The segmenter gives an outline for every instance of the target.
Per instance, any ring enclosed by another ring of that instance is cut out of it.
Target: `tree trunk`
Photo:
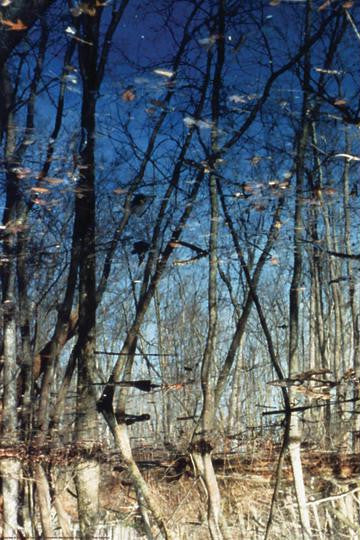
[[[210,174],[209,179],[210,217],[209,250],[208,299],[208,331],[201,369],[201,386],[203,398],[202,409],[200,419],[194,433],[191,445],[191,452],[197,471],[203,480],[206,491],[208,509],[207,513],[209,530],[212,540],[221,540],[228,537],[224,520],[222,513],[220,492],[212,461],[211,454],[214,447],[213,440],[213,435],[215,419],[215,389],[212,380],[215,366],[218,323],[217,281],[218,267],[218,229],[219,215],[217,181],[215,174]],[[225,56],[225,0],[218,0],[217,31],[219,38],[217,42],[217,54],[213,82],[211,101],[212,119],[213,127],[211,137],[211,152],[214,156],[218,151],[218,125],[220,117],[221,82]],[[215,162],[210,166],[215,167]]]
[[[0,469],[2,481],[3,509],[3,538],[17,538],[18,522],[18,510],[19,488],[19,477],[21,473],[21,465],[18,459],[2,458],[0,464]]]
[[[296,158],[296,185],[294,227],[294,257],[292,278],[289,299],[289,378],[300,370],[299,350],[300,321],[299,317],[300,305],[300,297],[302,286],[302,231],[303,227],[301,198],[304,182],[306,153],[310,130],[309,111],[310,106],[309,97],[309,81],[311,69],[310,56],[309,50],[305,55],[304,62],[303,97],[302,115],[300,128],[298,136]],[[302,529],[303,538],[311,538],[311,530],[307,506],[300,451],[301,439],[300,421],[298,413],[292,413],[289,418],[290,423],[289,436],[289,450],[295,485],[295,489]],[[310,32],[311,5],[308,0],[305,27],[305,40],[307,40]],[[289,394],[291,405],[295,404],[291,390]]]
[[[124,461],[129,475],[133,484],[141,505],[149,510],[154,518],[165,540],[172,540],[173,536],[171,532],[168,528],[160,510],[159,510],[157,502],[151,493],[146,482],[143,477],[133,457],[126,424],[116,424],[114,417],[113,419],[113,428],[112,430],[116,446],[119,450]],[[148,540],[152,540],[151,531],[148,524],[147,516],[145,516],[145,522],[144,522]]]
[[[96,129],[95,124],[96,98],[99,87],[97,69],[98,46],[101,10],[96,10],[96,15],[92,17],[86,14],[81,15],[81,23],[86,43],[92,43],[91,48],[83,43],[79,45],[80,68],[83,87],[81,119],[81,136],[79,158],[81,167],[78,185],[75,196],[75,209],[74,236],[78,238],[80,254],[79,271],[79,312],[77,354],[78,375],[77,392],[76,439],[79,450],[86,455],[97,442],[97,422],[96,399],[93,383],[94,379],[96,339],[96,266],[95,231],[96,216],[95,211],[95,145]],[[75,477],[81,538],[89,540],[95,536],[99,517],[99,497],[100,475],[99,464],[92,458],[82,457],[76,468]]]
[[[42,537],[46,539],[54,538],[55,534],[52,526],[51,517],[51,501],[49,485],[47,477],[45,472],[40,462],[35,465],[35,475],[37,494],[38,501],[40,513],[40,518],[42,530]]]
[[[10,230],[3,239],[3,247],[6,261],[2,268],[2,299],[3,321],[3,399],[1,445],[9,449],[14,457],[10,458],[4,457],[1,461],[1,470],[3,486],[4,510],[3,514],[4,528],[4,536],[12,537],[17,535],[18,519],[19,475],[21,467],[20,463],[16,458],[17,445],[19,440],[17,402],[17,378],[18,374],[17,357],[16,293],[16,234]],[[4,229],[18,218],[18,207],[20,196],[18,188],[18,179],[12,170],[15,158],[15,146],[16,138],[12,115],[8,115],[6,119],[6,142],[5,153],[7,170],[6,179],[6,201],[3,219]],[[7,72],[3,69],[1,73],[1,95],[7,106],[12,97],[12,88]]]
[[[352,360],[355,380],[360,380],[360,316],[357,312],[356,301],[355,282],[353,264],[352,259],[347,259],[347,272],[349,283],[348,292],[350,304],[352,329]],[[349,194],[350,190],[349,185],[349,172],[350,164],[347,160],[344,165],[343,200],[343,207],[345,222],[344,236],[346,251],[348,255],[352,255],[351,238],[351,220]],[[360,452],[360,389],[358,384],[354,384],[353,395],[354,402],[353,407],[353,412],[352,425],[353,429],[352,446],[352,450],[355,454]],[[349,140],[348,131],[346,129],[345,136],[346,147],[345,150],[348,153],[352,153]]]

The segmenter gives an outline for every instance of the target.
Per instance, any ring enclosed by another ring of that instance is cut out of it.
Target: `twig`
[[[324,403],[313,405],[308,405],[296,407],[291,408],[291,412],[302,412],[308,409],[311,409],[324,407],[328,405],[338,405],[344,403],[360,401],[360,397],[355,397],[357,398],[350,398],[345,400],[337,401],[333,401],[331,402],[327,401]],[[285,414],[287,413],[286,409],[277,409],[279,410],[270,411],[266,411],[262,413],[262,416]]]
[[[354,21],[349,12],[346,8],[345,10],[345,14],[353,29],[355,33],[355,34],[359,41],[360,41],[360,34],[356,26]]]
[[[360,491],[360,487],[358,487],[351,490],[335,495],[330,496],[312,501],[307,501],[306,504],[309,505],[317,505],[325,502],[337,500]],[[295,506],[298,504],[296,503],[290,503],[292,504],[288,504],[284,505],[284,508],[288,507]]]

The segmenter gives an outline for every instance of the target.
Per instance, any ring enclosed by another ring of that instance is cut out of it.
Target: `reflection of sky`
[[[113,193],[116,188],[126,189],[136,176],[154,126],[165,108],[167,112],[138,190],[153,197],[146,212],[132,217],[116,256],[104,303],[105,336],[121,341],[128,321],[119,323],[119,304],[131,313],[133,303],[131,283],[138,292],[144,266],[137,266],[137,257],[130,254],[133,241],[149,240],[162,197],[172,178],[175,163],[187,134],[195,125],[196,129],[182,169],[181,180],[171,199],[163,228],[164,238],[169,238],[174,221],[184,209],[197,172],[196,165],[201,167],[205,159],[204,148],[209,148],[211,129],[211,84],[207,93],[205,106],[200,118],[194,116],[209,51],[216,58],[217,36],[212,23],[198,26],[217,6],[210,0],[204,4],[189,25],[189,42],[176,74],[176,81],[169,104],[163,103],[169,88],[169,77],[156,70],[171,70],[192,4],[184,2],[171,2],[171,10],[160,11],[158,2],[130,2],[114,37],[105,77],[99,93],[97,107],[97,178],[99,262],[121,217],[126,193]],[[296,141],[303,98],[301,83],[304,63],[277,79],[256,120],[236,144],[228,150],[216,170],[247,258],[258,258],[267,239],[271,215],[281,195],[285,197],[278,240],[268,259],[261,283],[267,293],[286,305],[292,264],[292,245]],[[278,6],[254,0],[239,3],[227,21],[225,36],[226,56],[223,73],[218,133],[220,146],[226,143],[242,125],[261,96],[267,79],[297,52],[304,25],[305,1],[284,1]],[[36,282],[36,299],[48,285],[54,271],[68,262],[71,233],[71,216],[77,173],[74,163],[80,140],[81,79],[76,51],[70,64],[75,68],[66,75],[66,96],[62,130],[56,145],[50,176],[61,181],[47,184],[51,193],[35,195],[41,203],[35,204],[31,214],[31,274]],[[335,188],[335,194],[324,194],[322,206],[306,186],[302,195],[304,203],[304,235],[309,236],[309,222],[316,217],[320,239],[325,233],[323,210],[330,212],[339,249],[343,250],[343,222],[337,218],[342,205],[343,161],[330,159],[332,153],[344,151],[344,124],[339,111],[330,104],[321,103],[321,115],[316,119],[324,185]],[[43,162],[50,134],[53,128],[64,50],[71,37],[65,30],[72,22],[66,16],[52,30],[50,47],[45,63],[37,100],[34,137],[21,164],[32,171],[20,184],[29,197],[35,197],[30,189]],[[321,77],[328,96],[345,98],[355,111],[358,101],[359,64],[354,65],[354,50],[359,47],[350,28],[346,34],[329,72],[323,71],[332,23],[323,38],[312,50],[311,85],[315,91]],[[158,291],[175,298],[172,287],[179,274],[191,290],[200,290],[199,309],[204,306],[208,261],[205,257],[192,266],[169,266]],[[208,173],[181,237],[205,250],[208,244],[209,230]],[[244,285],[236,254],[222,217],[220,217],[219,254],[221,268],[230,276],[237,300],[242,303]],[[222,315],[229,322],[218,350],[225,350],[234,322],[230,311],[227,291],[219,284]],[[36,55],[36,47],[28,65],[23,65],[21,84],[25,105],[28,92],[29,77]],[[358,196],[349,198],[354,239],[359,227]],[[353,154],[359,151],[358,127],[347,126]],[[313,32],[330,12],[313,10]],[[358,183],[357,163],[350,165],[350,190]],[[189,249],[176,249],[172,261],[191,258]],[[274,327],[281,322],[281,313],[270,305],[269,316],[274,318]],[[18,113],[19,135],[25,114],[25,106]],[[314,169],[314,155],[308,152],[307,169]],[[132,277],[127,274],[125,252],[132,263]],[[155,342],[155,328],[149,324],[147,334]],[[61,278],[51,292],[63,293]],[[123,94],[129,88],[135,99],[126,101]],[[108,22],[111,7],[104,9],[103,23]],[[254,335],[258,335],[258,322],[254,315]],[[351,11],[359,28],[359,15]]]
[[[111,193],[114,188],[127,186],[136,175],[154,125],[165,107],[168,112],[160,130],[150,163],[145,172],[142,191],[159,197],[171,179],[173,165],[182,143],[191,126],[196,123],[197,129],[186,158],[201,165],[205,158],[201,143],[209,146],[211,127],[211,87],[201,118],[195,120],[193,115],[202,82],[208,52],[216,54],[216,32],[212,24],[199,26],[200,22],[215,9],[213,2],[205,2],[189,26],[190,39],[176,75],[176,83],[169,105],[162,105],[170,83],[168,77],[155,73],[156,69],[170,70],[192,5],[181,2],[173,4],[172,10],[154,13],[154,7],[130,1],[114,38],[105,78],[100,90],[97,108],[97,173],[100,199],[106,191],[113,198],[115,207],[120,213],[124,196]],[[228,18],[225,36],[226,60],[223,72],[221,113],[218,130],[220,145],[226,143],[241,126],[262,93],[264,85],[272,71],[282,66],[298,49],[303,29],[305,2],[283,1],[281,5],[273,6],[259,2],[243,4]],[[254,206],[272,208],[276,201],[268,181],[282,181],[287,173],[294,170],[295,133],[298,129],[302,100],[302,91],[299,79],[302,75],[302,63],[299,70],[285,73],[274,83],[269,97],[257,119],[233,148],[229,149],[218,171],[231,207],[244,213],[249,227],[253,224],[255,230],[264,210],[257,210]],[[49,88],[38,96],[35,143],[27,152],[28,166],[36,172],[42,160],[54,119],[63,50],[71,35],[65,32],[71,21],[66,16],[54,30],[61,33],[49,53],[44,67],[43,82],[53,81]],[[79,118],[81,103],[81,82],[75,52],[72,63],[75,69],[68,74],[63,128],[55,152],[52,174],[63,176],[65,186],[52,187],[53,193],[74,189],[72,154],[76,153],[80,139]],[[352,55],[353,36],[349,30],[331,68],[342,73],[342,85],[345,96],[351,101],[355,92]],[[312,49],[312,84],[314,88],[322,75],[328,94],[335,97],[340,90],[336,73],[322,74],[328,40],[324,39]],[[343,144],[343,122],[330,120],[320,126],[319,147],[328,154]],[[196,172],[194,168],[184,166],[178,202],[181,208]],[[198,196],[197,211],[205,218],[207,214],[207,189],[205,185]],[[252,189],[251,194],[244,201],[230,198],[244,183]],[[331,161],[332,173],[326,176],[340,188],[341,163],[337,161],[337,171]],[[317,29],[320,21],[329,14],[329,10],[313,13],[313,31]],[[327,119],[326,114],[340,115],[331,105],[322,105],[322,119]],[[124,101],[123,92],[130,87],[135,95],[134,101]],[[108,22],[111,6],[104,9],[103,23]],[[292,192],[290,187],[286,196],[291,203]],[[291,204],[287,209],[289,220],[292,212]],[[350,128],[350,132],[357,135],[357,128]]]

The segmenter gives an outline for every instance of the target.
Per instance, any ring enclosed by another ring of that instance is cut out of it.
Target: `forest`
[[[360,2],[342,0],[0,0],[0,263],[1,273],[0,342],[0,537],[10,539],[49,538],[203,540],[360,539],[360,198]]]

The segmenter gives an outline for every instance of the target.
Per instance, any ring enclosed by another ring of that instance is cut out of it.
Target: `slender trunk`
[[[33,519],[34,511],[34,483],[31,477],[30,479],[23,479],[23,483],[21,497],[20,501],[21,513],[21,518],[24,534],[26,538],[30,538],[35,537],[35,524]]]
[[[17,403],[17,378],[18,374],[17,357],[16,291],[16,252],[17,234],[9,230],[3,240],[3,247],[6,261],[2,269],[2,299],[3,321],[3,399],[1,445],[14,450],[19,441]],[[21,466],[17,458],[6,458],[1,459],[2,492],[4,500],[3,520],[4,524],[4,536],[13,537],[17,535],[18,519],[19,477]],[[17,220],[20,195],[18,189],[18,179],[13,171],[15,156],[15,138],[14,119],[10,113],[6,119],[6,138],[5,155],[7,168],[6,183],[6,200],[3,221],[4,228]],[[7,72],[3,69],[1,75],[1,90],[0,95],[4,100],[5,104],[10,107],[12,92],[11,84]]]
[[[216,175],[210,172],[209,183],[210,217],[209,250],[208,299],[208,331],[201,369],[201,385],[203,398],[202,409],[199,423],[194,433],[191,448],[193,460],[206,488],[208,509],[207,513],[209,530],[212,540],[220,540],[224,538],[228,538],[227,527],[222,513],[220,492],[212,461],[211,454],[214,447],[213,439],[214,424],[216,411],[215,398],[215,391],[213,379],[216,357],[216,341],[218,322],[218,294],[217,290],[219,209],[217,183]],[[217,56],[214,71],[213,86],[211,100],[212,119],[213,127],[211,137],[211,155],[217,155],[218,149],[218,125],[220,116],[221,80],[225,57],[225,0],[219,0],[218,4],[217,33],[219,37],[217,41]],[[212,163],[210,167],[215,168],[217,163]]]
[[[327,279],[330,283],[328,303],[330,323],[326,333],[323,314],[324,308],[322,300],[320,299],[321,313],[317,322],[319,331],[322,335],[320,349],[322,356],[322,367],[333,371],[334,379],[340,379],[342,374],[345,370],[344,343],[344,324],[342,306],[345,304],[340,286],[337,279],[341,273],[341,262],[329,256],[326,261],[328,272]],[[325,224],[325,246],[328,251],[338,251],[336,236],[332,230],[331,214],[321,195],[321,189],[323,185],[323,169],[320,157],[315,149],[315,162],[318,173],[319,198],[322,211],[322,218]],[[341,403],[346,397],[346,384],[337,386],[337,412],[345,427],[349,419]],[[346,186],[346,181],[344,178],[344,190],[345,244],[347,252],[351,254],[351,246],[349,242],[349,237],[346,232],[349,228],[349,217],[345,202],[348,197]],[[331,413],[330,404],[324,408],[326,435],[326,445],[331,444]],[[324,270],[324,257],[320,263],[319,253],[317,257],[319,286],[319,295],[321,299],[321,290],[327,290],[322,278]],[[315,124],[312,123],[312,141],[316,149],[318,145]],[[351,447],[350,435],[346,434],[345,439],[340,442],[342,447]],[[350,277],[350,309],[352,296],[351,281]],[[351,261],[349,261],[348,271],[351,276]],[[328,355],[332,360],[332,364],[327,360]],[[333,220],[337,221],[334,215]]]
[[[360,380],[360,318],[356,308],[356,293],[353,264],[351,259],[347,259],[347,273],[349,280],[349,286],[348,293],[351,313],[352,335],[352,360],[355,380]],[[351,238],[351,224],[349,194],[349,170],[350,164],[346,161],[344,166],[343,199],[343,207],[345,222],[345,227],[344,236],[346,251],[348,255],[352,255]],[[353,425],[352,451],[355,453],[360,453],[360,386],[354,383],[353,398],[354,399],[352,425]],[[351,154],[350,141],[346,130],[345,135],[346,146],[345,151]]]
[[[102,47],[100,47],[101,19],[103,11],[103,5],[91,0],[89,4],[93,13],[85,12],[80,16],[78,24],[81,28],[84,39],[79,42],[79,60],[82,83],[81,134],[79,153],[79,179],[76,191],[75,206],[74,240],[77,236],[80,256],[79,267],[79,304],[78,337],[74,352],[78,368],[76,430],[76,441],[80,448],[85,450],[85,455],[76,466],[75,481],[78,497],[78,509],[81,537],[88,540],[95,536],[98,523],[100,519],[99,508],[100,467],[96,460],[86,456],[86,452],[97,444],[98,436],[96,398],[95,388],[92,384],[95,378],[96,358],[96,313],[97,305],[104,291],[105,284],[101,279],[98,293],[96,289],[96,186],[95,177],[96,161],[95,156],[96,134],[96,105],[113,36],[129,0],[123,0],[112,12],[105,34]],[[109,259],[103,275],[109,270]],[[69,365],[69,375],[73,366]]]
[[[54,489],[54,497],[53,502],[57,517],[58,521],[60,527],[62,532],[63,538],[70,538],[72,533],[72,522],[70,516],[66,511],[63,504],[62,494],[66,490],[66,486],[68,481],[68,470],[61,467],[53,467],[52,472],[52,481]]]
[[[49,485],[47,477],[42,465],[39,463],[35,465],[35,476],[37,492],[38,503],[40,512],[40,518],[42,529],[42,537],[46,539],[54,538],[54,531],[52,526],[51,517],[51,501]]]
[[[310,126],[309,113],[310,108],[309,95],[309,83],[311,68],[310,55],[307,51],[304,60],[303,101],[302,116],[300,130],[298,135],[296,159],[296,185],[294,227],[294,255],[292,279],[290,288],[289,303],[289,373],[290,377],[299,371],[300,365],[299,359],[300,311],[300,297],[302,286],[302,231],[303,227],[301,198],[304,187],[305,163]],[[303,538],[311,538],[311,530],[307,506],[300,451],[301,438],[300,419],[298,413],[292,413],[290,417],[289,444],[289,452],[294,478],[295,488],[302,529]],[[311,2],[308,0],[307,7],[305,33],[305,41],[310,34]],[[291,390],[289,394],[291,406],[294,402]]]
[[[315,296],[314,300],[315,306],[314,319],[315,335],[319,353],[317,360],[316,368],[323,369],[330,369],[329,356],[329,348],[331,336],[326,322],[328,318],[326,312],[326,301],[323,297],[327,287],[324,281],[325,262],[324,257],[316,248],[313,248],[311,266],[312,270],[311,277],[311,285]],[[313,121],[310,127],[314,153],[315,169],[317,172],[316,182],[311,175],[309,181],[309,187],[312,193],[318,193],[321,213],[316,205],[312,213],[311,238],[313,243],[319,241],[318,226],[317,220],[326,213],[323,204],[321,192],[323,184],[322,165],[320,157],[317,150],[318,146],[316,131],[316,125]],[[309,414],[318,419],[320,425],[324,425],[324,442],[326,447],[331,444],[331,414],[330,405],[326,405],[322,410],[309,410]],[[330,275],[333,275],[333,270],[330,266]]]
[[[98,9],[95,16],[91,17],[85,14],[81,17],[83,30],[86,41],[92,43],[92,48],[81,44],[79,48],[80,67],[83,86],[81,121],[80,162],[81,166],[79,182],[76,192],[74,229],[76,227],[80,250],[79,273],[79,311],[77,357],[78,372],[77,391],[76,440],[80,450],[84,449],[85,455],[97,442],[97,422],[96,397],[93,384],[95,364],[96,316],[96,287],[95,214],[95,128],[96,98],[99,86],[97,69],[98,45],[101,13]],[[75,478],[78,500],[78,509],[81,539],[91,539],[96,535],[97,523],[99,519],[99,497],[100,475],[99,464],[93,458],[83,457],[76,467]]]
[[[236,425],[237,421],[237,417],[239,410],[240,394],[239,390],[241,377],[242,357],[242,340],[239,345],[238,351],[235,362],[235,367],[233,373],[231,388],[230,398],[229,403],[229,409],[227,426],[228,432],[231,434]]]
[[[159,359],[162,381],[166,381],[168,376],[167,360],[164,358],[163,353],[165,352],[162,329],[162,324],[160,310],[160,300],[158,291],[155,291],[154,298],[156,322],[157,326],[158,351],[160,355]],[[163,388],[161,398],[162,408],[161,412],[162,424],[162,428],[164,441],[171,442],[171,431],[172,425],[170,401],[168,392]]]
[[[167,525],[158,507],[158,503],[150,491],[148,486],[141,473],[133,457],[127,428],[125,424],[118,424],[113,426],[113,433],[116,446],[119,450],[126,466],[129,475],[136,492],[140,498],[140,502],[143,509],[145,508],[149,510],[154,518],[161,532],[166,540],[172,540],[174,535],[168,530]],[[146,515],[144,523],[148,540],[152,540],[151,531]]]

